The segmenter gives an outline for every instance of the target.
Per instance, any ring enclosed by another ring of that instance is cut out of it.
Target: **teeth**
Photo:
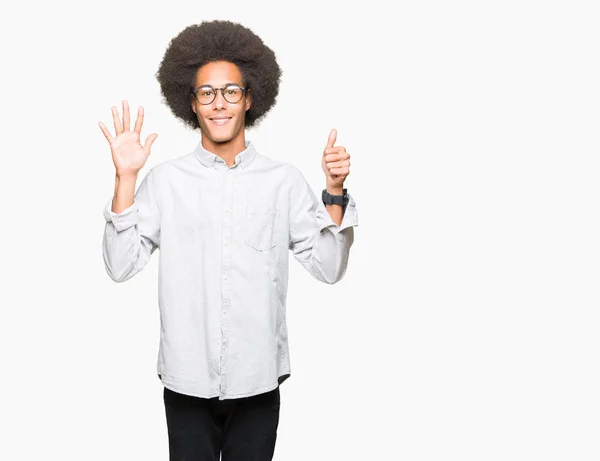
[[[228,122],[229,118],[225,118],[227,119],[211,119],[214,123],[222,125]]]

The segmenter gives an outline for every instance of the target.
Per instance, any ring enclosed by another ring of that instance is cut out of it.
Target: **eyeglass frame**
[[[208,105],[213,103],[216,98],[217,90],[220,90],[223,97],[225,101],[226,101],[230,104],[236,104],[241,101],[250,89],[246,87],[243,87],[235,83],[231,83],[226,86],[219,88],[215,88],[210,85],[204,85],[194,90],[190,91],[190,94],[194,96],[194,98],[199,104],[204,105]],[[233,103],[227,100],[223,91],[230,86],[236,86],[242,90],[242,97],[237,101]],[[196,93],[201,89],[207,87],[211,88],[213,91],[213,97],[211,101],[206,103],[203,103],[198,100]]]

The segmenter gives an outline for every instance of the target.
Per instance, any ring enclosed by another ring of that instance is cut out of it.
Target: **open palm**
[[[123,102],[123,119],[121,123],[116,106],[111,107],[116,134],[114,138],[104,124],[99,121],[99,125],[110,146],[113,160],[116,170],[116,176],[137,175],[145,163],[150,154],[150,150],[153,143],[158,136],[156,133],[149,134],[143,146],[140,142],[140,135],[143,124],[144,116],[144,112],[143,107],[139,107],[133,132],[130,129],[130,115],[128,103],[125,99]]]

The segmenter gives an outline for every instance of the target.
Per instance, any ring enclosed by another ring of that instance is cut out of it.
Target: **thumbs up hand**
[[[341,195],[344,182],[349,173],[350,160],[350,156],[346,151],[345,147],[339,146],[334,146],[337,137],[337,133],[336,129],[332,129],[329,135],[327,145],[323,152],[322,161],[322,168],[325,173],[328,191],[329,190],[339,191],[339,195]]]

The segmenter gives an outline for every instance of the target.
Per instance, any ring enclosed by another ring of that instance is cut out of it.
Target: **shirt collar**
[[[200,141],[194,151],[194,153],[201,163],[208,167],[215,167],[217,163],[224,163],[224,161],[217,155],[205,149]],[[248,166],[256,156],[257,152],[254,147],[254,144],[250,141],[245,141],[246,149],[235,156],[235,163],[244,168]]]

